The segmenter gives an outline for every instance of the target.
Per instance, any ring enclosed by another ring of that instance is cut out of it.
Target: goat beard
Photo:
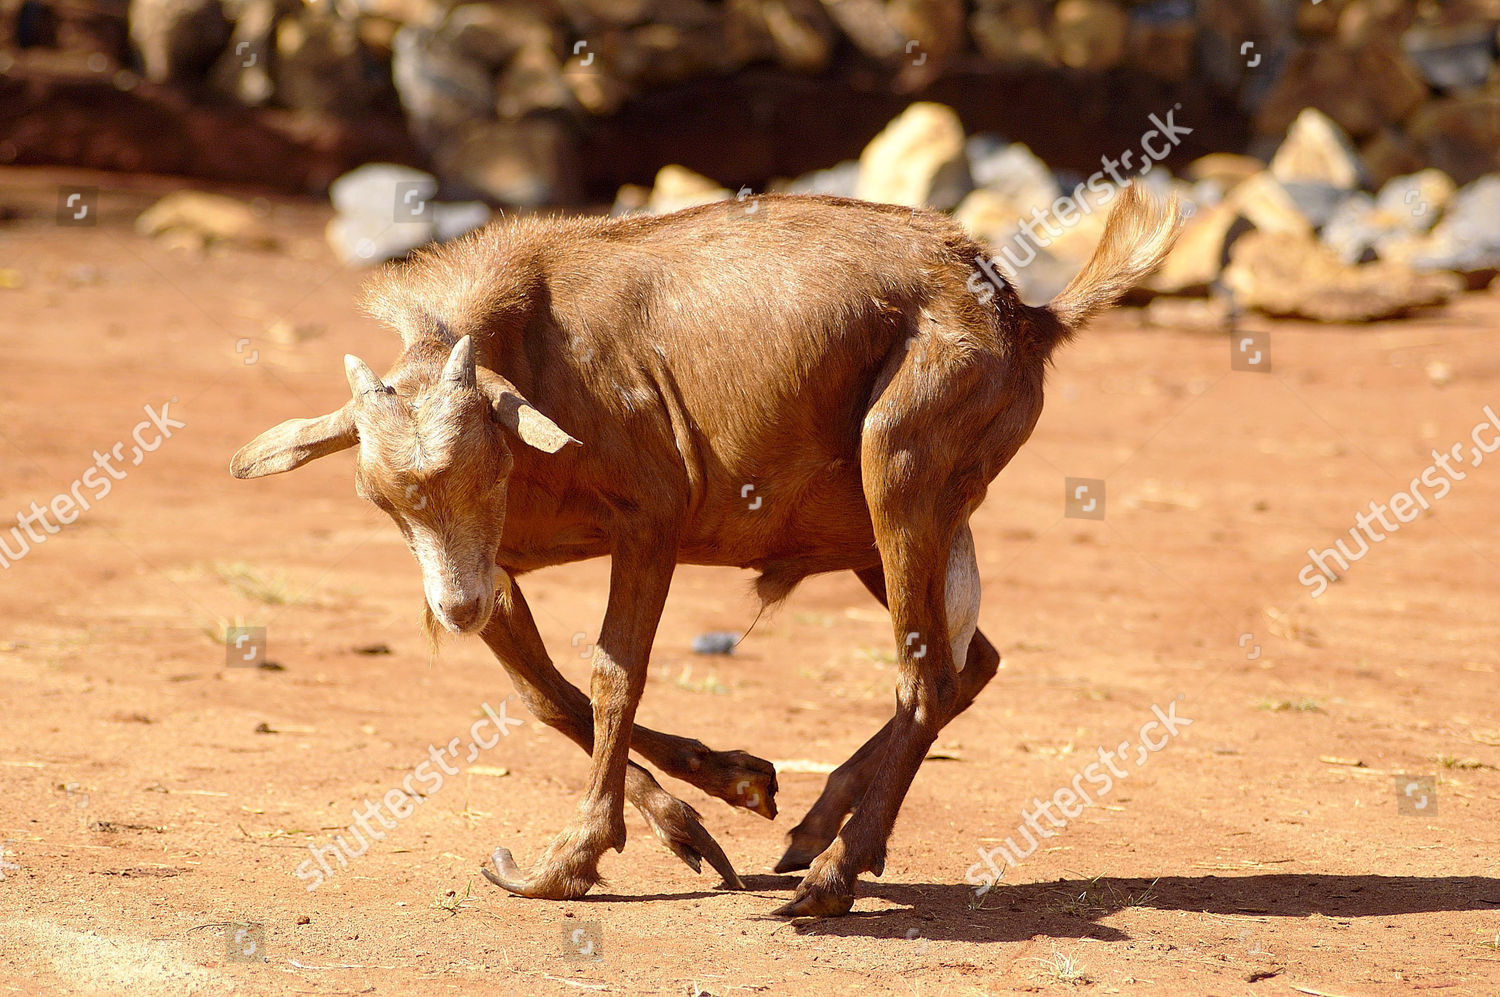
[[[428,647],[430,661],[435,662],[439,654],[442,641],[448,634],[447,629],[437,620],[430,607],[424,600],[420,626]],[[496,567],[496,582],[495,603],[491,611],[491,619],[495,613],[511,613],[512,606],[513,580],[506,570]]]

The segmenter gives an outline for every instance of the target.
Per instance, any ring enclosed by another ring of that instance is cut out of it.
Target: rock
[[[364,165],[337,178],[330,186],[329,194],[336,211],[341,215],[366,218],[388,223],[415,219],[423,213],[423,206],[434,200],[438,190],[438,181],[432,174],[408,167],[385,163],[372,163]]]
[[[724,200],[732,196],[730,192],[710,179],[681,166],[673,164],[661,168],[657,173],[652,191],[646,205],[648,210],[655,213],[666,213],[698,205]]]
[[[627,215],[646,211],[651,193],[650,189],[634,184],[625,184],[620,187],[610,213],[613,216]]]
[[[878,60],[887,60],[895,57],[910,39],[899,31],[893,23],[883,0],[843,0],[835,3],[825,2],[824,6],[843,34],[863,53]]]
[[[1029,214],[1031,207],[1048,208],[1064,193],[1050,168],[1025,145],[1020,143],[1007,144],[993,136],[975,135],[965,143],[965,150],[971,177],[975,184],[1003,197],[1014,204],[1022,213]]]
[[[954,217],[972,236],[997,248],[1004,242],[1018,234],[1020,224],[1028,215],[1019,210],[1013,202],[1003,195],[988,189],[980,188],[967,195],[954,212]]]
[[[460,51],[445,37],[428,28],[408,23],[393,38],[392,73],[393,81],[413,137],[426,149],[434,152],[439,144],[474,122],[487,120],[493,112],[494,94],[490,73],[484,65]]]
[[[521,2],[462,3],[449,11],[440,30],[456,52],[494,70],[502,66],[518,52],[530,47],[553,50],[558,41],[556,32],[532,4]]]
[[[923,89],[942,74],[953,57],[962,51],[967,42],[965,28],[966,0],[897,0],[887,5],[893,26],[902,38],[901,50],[894,56],[899,67],[891,86],[896,93],[913,93]]]
[[[1190,79],[1193,69],[1198,28],[1191,3],[1186,0],[1152,0],[1130,10],[1126,41],[1126,63],[1135,70],[1168,82],[1181,83]]]
[[[1453,180],[1440,170],[1429,168],[1410,175],[1394,177],[1382,187],[1374,204],[1380,211],[1397,218],[1410,219],[1408,227],[1421,231],[1429,230],[1448,206],[1457,190]]]
[[[546,117],[531,116],[520,121],[475,123],[444,142],[434,154],[433,163],[440,176],[465,196],[477,196],[499,203],[529,208],[550,205],[576,204],[581,197],[576,145],[571,130],[559,121]]]
[[[279,244],[268,225],[250,206],[230,197],[194,191],[178,191],[164,197],[136,219],[136,230],[143,235],[168,238],[174,241],[202,248],[214,244],[227,244],[245,248],[274,249]]]
[[[969,30],[980,52],[988,59],[1007,66],[1057,66],[1058,62],[1052,38],[1048,31],[1050,12],[1048,0],[977,0],[975,11],[970,18]]]
[[[1425,239],[1402,246],[1393,256],[1420,270],[1446,270],[1478,278],[1470,281],[1471,285],[1486,283],[1500,267],[1500,174],[1491,174],[1455,192],[1443,216]]]
[[[1334,215],[1351,194],[1348,190],[1322,183],[1288,182],[1281,185],[1304,218],[1315,228],[1321,229]]]
[[[1235,241],[1254,228],[1233,205],[1221,204],[1195,211],[1165,262],[1145,283],[1147,290],[1170,295],[1204,295],[1217,282],[1230,257],[1230,251]]]
[[[1335,42],[1321,42],[1296,48],[1290,55],[1255,112],[1254,125],[1259,135],[1280,135],[1306,108],[1317,108],[1350,134],[1360,139],[1375,134],[1380,128],[1403,120],[1428,97],[1427,88],[1392,43],[1351,48]]]
[[[1067,67],[1092,72],[1101,72],[1118,66],[1124,57],[1128,19],[1121,8],[1109,0],[1060,0],[1055,6],[1051,33],[1059,61]]]
[[[804,175],[792,181],[784,187],[784,192],[794,194],[818,194],[850,198],[854,197],[859,174],[859,162],[854,160],[848,160],[828,169],[815,171]]]
[[[1338,40],[1349,47],[1367,46],[1373,44],[1388,44],[1391,39],[1398,38],[1415,21],[1416,5],[1407,0],[1348,0],[1339,14],[1337,32]]]
[[[502,119],[516,119],[536,110],[562,110],[575,107],[576,97],[564,79],[562,65],[550,44],[545,46],[529,45],[517,52],[496,83],[496,111]]]
[[[407,255],[413,250],[432,241],[435,235],[435,227],[431,221],[416,221],[396,222],[365,215],[336,215],[325,227],[325,236],[338,259],[347,266],[372,266]]]
[[[1332,250],[1306,237],[1284,233],[1252,232],[1235,242],[1224,278],[1238,307],[1257,310],[1275,317],[1297,317],[1323,322],[1366,322],[1404,316],[1417,309],[1444,304],[1462,289],[1464,283],[1452,274],[1421,273],[1400,264],[1385,262],[1352,265],[1340,260]]]
[[[1026,304],[1039,307],[1054,299],[1081,269],[1081,264],[1059,258],[1047,250],[1028,243],[1024,253],[1018,254],[1024,265],[1013,266],[1009,254],[1002,250],[996,258],[1004,268],[1012,270],[1018,294]]]
[[[1405,130],[1418,149],[1422,164],[1443,170],[1459,183],[1468,183],[1488,173],[1500,171],[1500,91],[1500,84],[1480,93],[1438,99],[1423,105],[1406,122]]]
[[[736,645],[740,639],[740,635],[732,632],[709,632],[694,636],[691,647],[694,653],[709,655],[727,655],[732,654]]]
[[[1322,241],[1346,263],[1368,262],[1381,257],[1375,247],[1382,239],[1403,230],[1385,223],[1376,209],[1374,199],[1360,191],[1349,197],[1329,221],[1320,234]]]
[[[1363,167],[1346,133],[1328,117],[1315,109],[1307,108],[1300,113],[1271,161],[1269,168],[1271,175],[1282,184],[1295,183],[1320,184],[1344,190],[1358,190],[1363,183]]]
[[[239,6],[227,47],[212,69],[210,79],[214,88],[248,106],[259,106],[270,100],[274,92],[274,83],[271,74],[275,27],[278,14],[276,0],[248,0]]]
[[[1216,181],[1226,193],[1231,190],[1241,182],[1266,169],[1266,165],[1254,157],[1230,153],[1212,153],[1194,160],[1184,171],[1184,176],[1193,181]]]
[[[1447,92],[1459,91],[1482,86],[1487,79],[1495,63],[1495,29],[1491,22],[1446,25],[1418,25],[1407,30],[1401,39],[1401,48],[1426,82],[1433,88]]]
[[[130,0],[128,15],[131,40],[140,55],[146,78],[157,83],[198,78],[211,67],[229,40],[232,31],[220,0]]]
[[[441,243],[460,237],[489,223],[492,216],[491,210],[486,204],[476,201],[466,202],[434,202],[432,206],[433,212],[434,238]]]
[[[1361,155],[1370,182],[1375,185],[1383,184],[1396,176],[1416,172],[1424,167],[1423,154],[1416,142],[1398,128],[1386,127],[1361,147]]]
[[[914,207],[924,205],[941,210],[953,210],[974,187],[966,158],[964,132],[956,113],[944,105],[928,102],[919,102],[911,105],[867,145],[860,157],[860,171],[855,196],[866,200]]]
[[[1248,220],[1257,229],[1265,232],[1294,234],[1311,238],[1312,226],[1293,198],[1268,170],[1242,182],[1226,195],[1224,203]]]
[[[391,98],[391,78],[364,47],[355,22],[314,8],[294,16],[282,18],[276,25],[274,75],[276,101],[289,108],[351,118],[367,114]]]
[[[817,73],[827,67],[838,38],[838,32],[823,5],[817,0],[730,0],[725,6],[726,18],[725,31],[727,47],[732,62],[741,65],[772,57],[784,68],[800,73]]]

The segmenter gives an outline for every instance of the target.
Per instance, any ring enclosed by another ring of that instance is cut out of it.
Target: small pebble
[[[731,632],[710,632],[696,636],[692,642],[692,649],[694,653],[727,655],[732,653],[740,638],[739,634]]]

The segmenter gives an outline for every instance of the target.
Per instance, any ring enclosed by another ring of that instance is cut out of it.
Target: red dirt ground
[[[1499,457],[1466,473],[1433,508],[1378,545],[1315,601],[1297,580],[1310,546],[1329,547],[1372,499],[1386,500],[1500,406],[1499,292],[1472,294],[1436,317],[1357,329],[1246,322],[1272,336],[1272,373],[1230,372],[1226,337],[1143,327],[1129,311],[1107,317],[1059,357],[1043,421],[973,521],[986,595],[980,623],[1006,655],[999,677],[944,733],[908,797],[882,879],[867,879],[850,917],[791,923],[770,917],[798,880],[766,872],[824,777],[891,714],[894,647],[886,617],[851,575],[813,579],[727,658],[691,654],[694,634],[746,628],[755,613],[745,574],[681,568],[659,636],[642,722],[779,762],[781,815],[773,824],[663,780],[698,809],[751,888],[734,894],[679,864],[629,811],[630,846],[604,860],[609,883],[581,902],[521,901],[486,884],[476,870],[500,843],[529,863],[567,819],[584,783],[586,758],[558,734],[527,720],[315,893],[293,871],[352,816],[512,691],[503,671],[477,640],[453,641],[430,663],[418,628],[421,581],[392,523],[353,495],[347,454],[265,481],[230,480],[228,456],[262,428],[342,403],[341,353],[390,362],[397,340],[356,312],[357,275],[338,267],[321,240],[322,205],[276,200],[264,205],[286,241],[282,251],[191,254],[137,237],[129,223],[169,182],[14,169],[0,172],[0,200],[22,216],[0,227],[0,505],[4,518],[63,492],[155,404],[185,424],[88,511],[0,574],[0,841],[0,991],[13,993],[496,994],[975,994],[1084,991],[1133,994],[1492,994],[1500,990],[1500,708],[1496,708]],[[964,879],[978,849],[1015,835],[1021,809],[1067,785],[1104,748],[1128,739],[1172,700],[1191,724],[977,901]],[[563,672],[586,683],[585,648],[603,611],[607,565],[596,561],[528,576],[527,595]],[[227,668],[217,633],[236,623],[266,625],[275,669]],[[56,185],[64,178],[104,188],[98,228],[55,226]],[[1063,517],[1064,476],[1107,479],[1106,520]],[[1404,776],[1436,778],[1427,809],[1400,812]],[[259,928],[260,962],[229,959],[235,924]],[[602,958],[569,960],[577,942]]]

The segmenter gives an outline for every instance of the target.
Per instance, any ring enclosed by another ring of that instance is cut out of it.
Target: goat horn
[[[385,391],[385,386],[381,380],[365,362],[352,355],[346,355],[344,359],[346,373],[353,395],[357,400],[361,395],[371,392]]]
[[[466,335],[456,342],[447,361],[442,374],[442,382],[458,388],[472,388],[476,386],[477,380],[473,343],[470,336]]]

